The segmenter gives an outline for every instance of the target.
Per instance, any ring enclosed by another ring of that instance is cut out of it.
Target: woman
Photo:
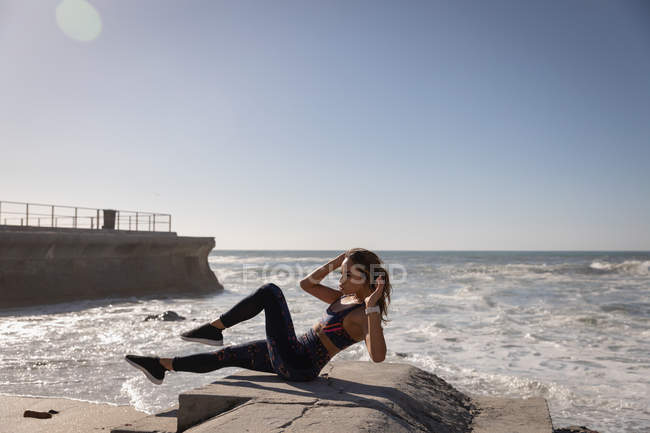
[[[375,362],[382,362],[387,354],[381,321],[386,321],[387,307],[390,301],[391,287],[388,274],[378,256],[370,251],[354,247],[314,271],[299,283],[303,290],[329,304],[322,320],[301,336],[296,337],[290,314],[281,289],[273,283],[263,285],[213,322],[187,332],[180,336],[185,340],[221,346],[223,340],[222,331],[265,311],[266,339],[227,347],[220,351],[173,358],[143,357],[134,355],[126,355],[127,362],[139,369],[155,384],[162,384],[166,371],[182,371],[203,373],[226,367],[237,367],[266,372],[275,372],[286,380],[297,381],[307,381],[316,378],[326,363],[340,351],[359,341],[364,340],[371,359]],[[327,274],[340,267],[342,272],[338,290],[319,284]]]

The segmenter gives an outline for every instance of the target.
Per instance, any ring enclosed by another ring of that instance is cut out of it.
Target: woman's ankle
[[[226,328],[222,322],[221,319],[218,319],[214,321],[210,323],[210,324],[218,329],[223,330]]]
[[[160,358],[159,362],[165,369],[169,371],[173,371],[173,360],[170,358]]]

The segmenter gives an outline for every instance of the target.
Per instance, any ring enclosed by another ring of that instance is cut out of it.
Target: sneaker
[[[126,355],[125,359],[128,363],[142,371],[150,381],[157,385],[162,385],[166,370],[160,363],[160,358],[156,357],[146,357],[134,355]]]
[[[195,342],[216,346],[223,346],[223,341],[222,330],[215,327],[210,324],[206,324],[181,334],[181,339],[186,341]]]

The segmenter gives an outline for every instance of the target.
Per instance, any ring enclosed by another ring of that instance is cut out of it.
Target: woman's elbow
[[[381,354],[373,355],[371,353],[371,360],[375,363],[380,363],[384,361],[385,359],[385,354]]]

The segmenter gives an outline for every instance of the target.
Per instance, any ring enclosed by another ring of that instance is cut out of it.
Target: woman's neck
[[[360,304],[365,302],[365,298],[370,295],[370,293],[366,294],[359,292],[360,293],[355,293],[348,295],[355,303],[359,303]]]

